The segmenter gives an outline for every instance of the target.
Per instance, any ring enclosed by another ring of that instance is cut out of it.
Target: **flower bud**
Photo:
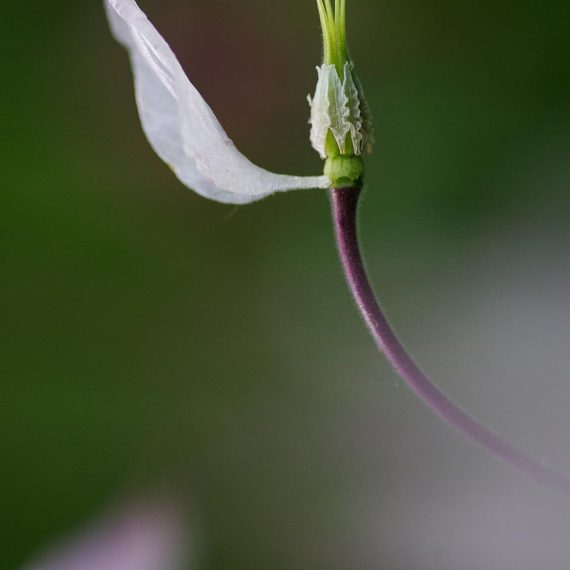
[[[326,162],[325,174],[332,182],[334,187],[361,185],[364,171],[363,151],[372,144],[372,130],[369,110],[349,56],[346,44],[346,17],[345,0],[336,0],[334,11],[330,0],[317,0],[323,30],[324,46],[324,62],[321,67],[317,67],[318,79],[315,95],[309,101],[311,108],[311,142],[313,147]]]

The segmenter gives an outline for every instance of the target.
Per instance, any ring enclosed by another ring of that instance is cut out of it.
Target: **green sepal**
[[[362,187],[365,170],[363,157],[354,155],[350,156],[344,155],[338,155],[336,156],[330,156],[325,163],[324,173],[331,181],[332,188]]]

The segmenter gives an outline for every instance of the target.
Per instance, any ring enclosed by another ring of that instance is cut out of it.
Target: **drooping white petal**
[[[115,36],[127,49],[130,55],[135,81],[137,104],[143,128],[150,143],[161,158],[167,163],[182,182],[203,196],[222,202],[241,204],[255,201],[275,192],[308,188],[329,188],[330,182],[325,176],[305,177],[274,174],[255,165],[239,152],[224,130],[208,105],[191,83],[171,49],[138,6],[134,0],[105,0],[109,20]]]

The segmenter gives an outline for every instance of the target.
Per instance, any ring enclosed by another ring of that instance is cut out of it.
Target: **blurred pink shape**
[[[180,570],[187,561],[187,545],[181,516],[173,505],[164,502],[133,503],[108,514],[66,543],[52,550],[37,563],[27,566],[25,570]]]

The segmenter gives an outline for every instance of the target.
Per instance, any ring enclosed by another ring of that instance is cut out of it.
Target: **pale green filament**
[[[344,71],[344,64],[348,59],[348,51],[346,45],[346,0],[335,0],[333,9],[332,0],[317,0],[317,3],[323,35],[324,43],[324,62],[335,65],[342,79]]]
[[[341,23],[340,26],[340,41],[343,48],[345,52],[344,55],[345,58],[348,59],[347,41],[346,22],[346,0],[341,0],[341,4],[340,17],[339,19]]]
[[[334,188],[357,187],[362,186],[364,174],[364,162],[361,151],[366,145],[369,134],[364,123],[362,112],[365,104],[362,92],[356,86],[357,82],[347,48],[346,15],[346,0],[316,0],[323,34],[324,52],[324,63],[319,69],[319,79],[314,97],[311,101],[311,143],[325,161],[325,174],[331,181]]]
[[[330,61],[332,57],[332,50],[330,40],[330,35],[328,25],[328,15],[325,7],[322,0],[317,0],[317,5],[319,13],[320,20],[323,33],[324,53],[324,57],[325,61]]]

